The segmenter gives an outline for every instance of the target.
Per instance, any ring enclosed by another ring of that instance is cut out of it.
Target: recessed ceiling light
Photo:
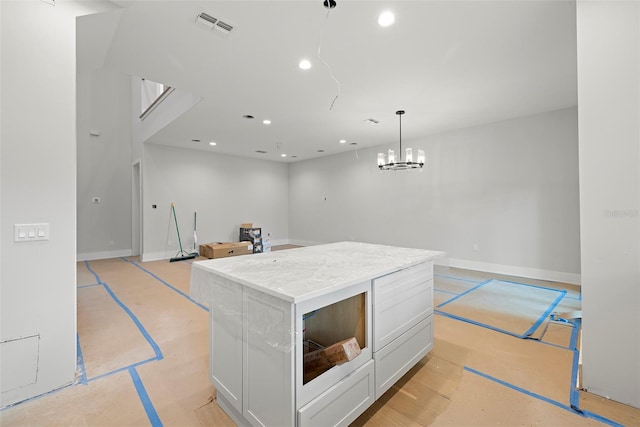
[[[326,151],[322,149],[320,149],[316,151],[319,153],[323,153]]]
[[[395,22],[395,18],[394,14],[390,11],[383,11],[379,16],[378,20],[378,24],[383,27],[387,27],[391,25]]]
[[[379,124],[379,121],[373,118],[369,118],[365,120],[367,123],[372,124]]]
[[[345,144],[346,142],[347,141],[343,139],[339,141],[341,145],[342,144]]]
[[[284,152],[283,154],[282,152],[281,157],[283,157],[283,158],[287,156]]]
[[[246,119],[254,119],[254,116],[250,115],[243,115],[242,117]]]
[[[302,59],[299,63],[299,68],[303,70],[307,70],[311,68],[311,63],[310,61],[306,59]]]
[[[292,155],[291,158],[297,158],[297,156],[296,155]]]
[[[208,145],[212,146],[216,146],[217,144],[217,143],[212,141],[208,143],[210,144]]]
[[[261,150],[256,150],[256,153],[265,154],[267,153],[267,151]]]
[[[264,121],[263,119],[263,124],[268,125],[272,124],[271,123],[271,120],[267,119],[265,119]]]
[[[357,145],[357,143],[355,142],[351,142],[350,145],[353,146]]]

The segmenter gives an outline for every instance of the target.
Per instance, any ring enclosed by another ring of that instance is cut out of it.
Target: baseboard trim
[[[452,258],[442,258],[436,260],[434,264],[439,265],[465,269],[527,278],[572,284],[577,285],[581,285],[581,275],[579,274],[540,269],[516,266],[489,263],[474,261]]]
[[[276,246],[290,244],[289,240],[287,239],[279,239],[273,240],[273,238],[270,242],[271,246]],[[263,240],[263,246],[264,244],[264,238]]]
[[[162,260],[166,260],[170,259],[173,255],[173,253],[169,254],[166,252],[154,252],[150,253],[145,253],[141,255],[141,262],[145,262]],[[287,239],[271,239],[271,246],[290,244],[290,241]]]
[[[162,260],[166,260],[170,259],[173,255],[168,255],[168,253],[166,252],[154,252],[152,253],[146,253],[142,254],[140,258],[141,262],[155,261]]]
[[[313,246],[317,245],[326,244],[326,242],[319,242],[303,240],[295,239],[287,239],[286,242],[281,244],[288,244],[302,246]]]
[[[77,261],[87,261],[103,259],[116,258],[127,256],[131,256],[132,252],[131,248],[126,250],[121,250],[107,251],[84,253],[77,253]]]

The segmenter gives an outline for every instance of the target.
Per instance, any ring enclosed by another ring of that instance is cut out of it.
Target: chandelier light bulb
[[[396,161],[395,154],[394,150],[390,149],[388,151],[388,162],[391,163],[395,163]]]
[[[412,148],[406,148],[405,155],[405,161],[408,162],[413,162]]]

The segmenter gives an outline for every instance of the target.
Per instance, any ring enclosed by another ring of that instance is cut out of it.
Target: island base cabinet
[[[375,395],[376,400],[382,396],[393,384],[405,374],[422,358],[430,351],[433,345],[433,314],[414,326],[379,351],[373,353],[373,358],[375,362],[375,384],[376,388]]]
[[[298,427],[315,426],[321,427],[336,426],[347,426],[366,410],[375,400],[374,360],[371,360],[364,365],[320,395],[298,411]]]
[[[433,348],[433,259],[439,252],[346,242],[253,256],[244,260],[233,257],[193,263],[191,293],[194,299],[210,306],[210,378],[216,389],[217,403],[239,427],[266,427],[349,426]],[[303,362],[308,351],[352,339],[358,343],[360,353],[347,362],[317,370]]]
[[[242,376],[243,344],[242,297],[242,288],[237,284],[222,278],[217,278],[212,285],[212,298],[214,302],[210,314],[210,379],[216,388],[218,396],[224,395],[230,405],[237,411],[242,412],[242,395],[243,391]]]

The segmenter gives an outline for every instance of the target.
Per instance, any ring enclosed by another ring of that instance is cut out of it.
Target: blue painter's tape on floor
[[[85,366],[79,339],[79,334],[76,334],[77,340],[77,367],[79,370],[80,374],[79,383],[84,385],[88,384],[88,383]]]
[[[543,286],[524,283],[507,280],[499,279],[499,281],[507,283],[515,284],[516,285],[525,286],[542,289],[551,291],[560,292],[564,292],[566,295],[566,291],[564,290],[553,288],[545,287]]]
[[[93,284],[90,284],[77,286],[78,289],[80,289],[92,287],[101,286],[101,283],[97,283]]]
[[[205,306],[192,299],[189,295],[178,289],[162,279],[160,277],[146,269],[137,263],[129,260],[125,258],[120,258],[124,261],[130,263],[151,276],[180,295],[186,298],[191,302],[209,313],[209,309]]]
[[[159,360],[156,356],[139,362],[134,363],[130,365],[115,369],[111,371],[98,375],[94,377],[88,378],[87,382],[92,382],[96,380],[116,374],[145,364],[151,362]]]
[[[566,291],[557,291],[561,293],[560,294],[543,313],[538,319],[523,335],[525,336],[529,336],[534,333],[543,322],[548,318],[551,313],[559,303],[564,297],[566,295]],[[549,288],[542,288],[547,289]]]
[[[571,374],[570,391],[570,403],[572,407],[579,408],[580,398],[579,394],[579,390],[577,388],[577,379],[579,364],[579,351],[577,348],[577,344],[578,336],[581,325],[581,319],[575,319],[570,341],[570,348],[573,352],[572,370]]]
[[[437,292],[449,294],[454,295],[459,295],[459,294],[454,292],[442,290],[435,288],[434,287],[434,291]]]
[[[529,396],[540,400],[583,417],[594,419],[614,427],[625,427],[620,424],[594,413],[587,411],[578,411],[572,407],[536,393],[506,382],[490,375],[481,372],[472,368],[465,366],[464,370],[475,374],[489,380]]]
[[[477,285],[471,288],[466,291],[459,294],[455,297],[440,304],[436,307],[441,307],[448,304],[477,289],[491,282],[491,280],[487,280],[483,282],[481,282]]]
[[[572,410],[569,406],[546,397],[536,393],[532,392],[520,387],[506,382],[497,378],[474,369],[466,366],[465,365],[464,370],[465,370],[509,388],[519,392],[551,404],[560,408],[567,410]]]
[[[479,322],[466,318],[455,315],[438,310],[434,310],[434,313],[450,318],[468,323],[474,325],[509,335],[519,338],[527,338],[523,335],[519,334]]]
[[[93,274],[98,284],[102,284],[102,282],[100,278],[96,272],[92,270],[89,264],[89,261],[85,260],[85,265],[88,271]]]
[[[438,274],[434,274],[434,278],[439,278],[448,279],[466,282],[477,284],[482,283],[481,281],[474,280],[462,278],[460,278],[452,276]]]
[[[149,362],[163,359],[163,355],[157,343],[153,339],[136,316],[134,314],[115,294],[108,284],[102,281],[98,275],[91,268],[88,261],[84,261],[87,268],[96,278],[99,285],[103,287],[110,296],[125,312],[129,316],[145,339],[152,348],[156,356],[124,367],[122,367],[87,379],[84,361],[82,363],[84,379],[84,384],[139,366]],[[78,354],[81,355],[81,348],[78,336]]]
[[[163,358],[162,352],[157,344],[146,330],[142,324],[139,320],[129,308],[120,300],[118,298],[108,285],[107,283],[103,283],[104,287],[115,302],[129,315],[132,320],[136,325],[144,337],[153,349],[156,355],[157,360],[162,360]]]
[[[135,368],[129,368],[129,372],[135,386],[136,390],[150,422],[153,427],[159,427],[163,426],[159,416],[156,411],[137,372]]]

